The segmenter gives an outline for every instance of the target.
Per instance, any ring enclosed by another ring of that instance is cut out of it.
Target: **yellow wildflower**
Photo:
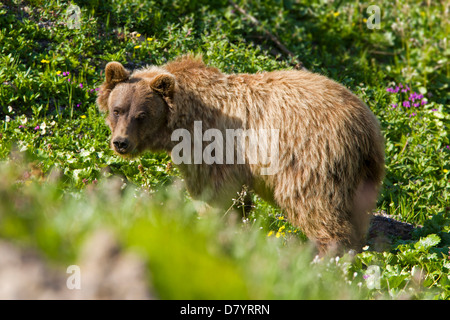
[[[339,16],[340,14],[340,12],[334,12],[333,15],[335,17]]]
[[[450,171],[446,169],[443,169],[444,174],[445,173],[448,173]]]
[[[81,115],[80,117],[81,119],[85,119],[87,117],[85,115]]]
[[[138,33],[137,32],[136,37],[140,38],[138,37],[141,37],[141,35],[142,34]]]
[[[228,51],[233,52],[234,52],[234,49],[231,49]]]
[[[274,232],[272,231],[270,231],[267,235],[268,237],[272,236]]]
[[[41,63],[48,63],[51,61],[44,59],[43,60],[42,58]]]
[[[137,45],[133,48],[136,49],[138,49],[142,46],[138,45]]]
[[[57,75],[61,74],[61,71],[57,71],[56,73]]]
[[[366,23],[367,23],[367,19],[365,18],[363,18],[363,22]]]
[[[147,41],[152,41],[154,39],[150,37],[149,38],[148,36]]]
[[[282,235],[284,237],[285,236],[285,232],[277,232],[276,234],[276,238],[280,238]]]

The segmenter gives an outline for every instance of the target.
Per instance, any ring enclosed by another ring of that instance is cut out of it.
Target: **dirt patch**
[[[402,222],[394,219],[390,216],[386,214],[381,212],[376,212],[373,216],[370,227],[368,237],[368,244],[372,247],[371,249],[378,251],[384,251],[388,250],[395,240],[399,239],[404,240],[411,240],[413,231],[422,226],[415,226],[409,223]]]

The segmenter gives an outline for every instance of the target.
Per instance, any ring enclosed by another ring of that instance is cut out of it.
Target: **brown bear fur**
[[[225,74],[214,68],[206,66],[199,57],[183,56],[160,67],[153,66],[134,71],[131,75],[120,63],[112,62],[107,65],[105,71],[106,78],[100,89],[97,101],[100,110],[108,112],[107,121],[112,131],[112,148],[122,155],[135,155],[145,150],[164,150],[170,153],[178,141],[171,141],[171,134],[176,129],[183,128],[192,133],[194,121],[202,121],[202,129],[217,128],[223,132],[227,129],[279,129],[279,144],[278,173],[270,175],[260,175],[260,164],[179,164],[180,169],[192,198],[200,198],[214,205],[227,206],[245,184],[264,199],[279,206],[287,215],[290,222],[297,226],[325,252],[331,248],[360,249],[366,234],[371,212],[375,205],[379,187],[384,175],[384,145],[378,121],[368,107],[345,87],[323,76],[306,71],[289,70],[252,74]],[[127,143],[121,145],[123,138]]]

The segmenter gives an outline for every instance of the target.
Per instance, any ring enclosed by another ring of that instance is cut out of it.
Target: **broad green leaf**
[[[441,240],[439,236],[435,234],[431,234],[424,238],[422,238],[414,245],[415,249],[423,251],[426,251],[432,247],[433,247],[440,243]]]

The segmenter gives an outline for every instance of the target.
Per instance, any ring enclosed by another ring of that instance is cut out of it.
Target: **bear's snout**
[[[119,137],[114,139],[113,144],[116,151],[121,154],[124,154],[128,152],[130,148],[130,142],[127,138],[121,137]]]

